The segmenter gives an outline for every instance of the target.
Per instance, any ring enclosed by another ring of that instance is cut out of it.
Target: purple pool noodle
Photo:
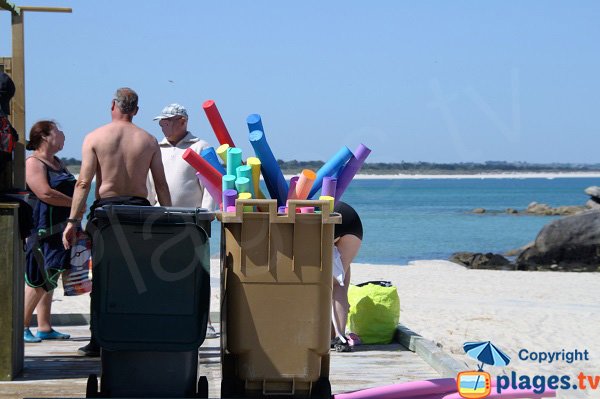
[[[285,206],[279,206],[278,209],[278,213],[285,214],[283,213],[287,213],[287,207]]]
[[[321,196],[326,196],[335,197],[337,183],[337,179],[332,177],[324,177],[321,192]]]
[[[338,172],[347,162],[352,156],[352,152],[344,145],[338,152],[319,169],[316,173],[316,178],[310,191],[308,197],[309,199],[313,197],[318,191],[321,187],[324,177],[328,176],[332,176]],[[325,193],[320,195],[326,195]]]
[[[228,189],[223,191],[223,209],[227,209],[230,206],[235,206],[235,201],[237,198],[237,191],[232,189]]]
[[[200,155],[209,163],[220,173],[223,175],[227,174],[226,173],[225,169],[220,162],[218,157],[213,147],[207,147],[201,151]]]
[[[258,130],[264,132],[264,128],[263,127],[261,118],[259,114],[252,114],[247,117],[246,121],[248,126],[249,132],[251,132],[255,130]]]
[[[299,181],[299,176],[294,176],[290,178],[289,188],[288,193],[287,200],[293,199],[297,199],[295,197],[295,190],[298,179]]]
[[[345,167],[341,171],[337,183],[335,201],[339,201],[345,191],[356,174],[360,169],[364,163],[369,154],[370,154],[371,150],[364,145],[360,144],[353,155],[348,162]]]
[[[256,156],[261,160],[261,171],[268,189],[270,195],[272,199],[276,199],[278,206],[284,205],[287,199],[288,185],[274,156],[268,144],[265,136],[263,132],[258,130],[254,130],[249,135],[249,139],[251,144],[254,149]]]

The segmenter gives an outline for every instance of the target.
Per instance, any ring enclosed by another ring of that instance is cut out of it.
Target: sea
[[[360,216],[363,224],[364,235],[362,245],[354,263],[405,265],[414,260],[448,259],[453,253],[458,251],[503,253],[534,241],[541,228],[558,217],[507,214],[505,209],[512,208],[522,212],[531,202],[545,203],[553,207],[568,205],[583,205],[590,197],[584,193],[586,187],[600,185],[600,178],[580,177],[559,177],[555,178],[434,178],[412,179],[354,179],[344,194],[342,200],[354,207]],[[220,225],[215,220],[212,224],[211,257],[219,257]],[[471,211],[476,208],[485,208],[486,214],[476,214]],[[88,201],[88,209],[92,201],[91,195]]]

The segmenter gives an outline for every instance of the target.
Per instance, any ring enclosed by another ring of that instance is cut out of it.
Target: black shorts
[[[349,205],[339,200],[334,207],[334,211],[342,215],[342,224],[335,224],[335,231],[334,236],[336,239],[345,235],[353,235],[362,240],[363,238],[363,229],[361,219],[355,210]]]

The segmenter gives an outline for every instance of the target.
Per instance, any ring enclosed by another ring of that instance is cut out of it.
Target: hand
[[[62,241],[65,249],[70,249],[71,247],[75,242],[76,238],[77,226],[73,223],[67,223],[67,224],[63,233]]]

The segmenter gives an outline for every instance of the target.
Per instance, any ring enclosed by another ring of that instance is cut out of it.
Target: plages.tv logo
[[[477,371],[468,371],[460,372],[457,376],[457,391],[461,397],[469,399],[475,399],[484,398],[490,395],[492,386],[490,373],[483,371],[483,365],[486,364],[494,366],[505,366],[509,364],[510,358],[488,340],[483,342],[468,342],[463,345],[463,349],[467,355],[481,362]]]

